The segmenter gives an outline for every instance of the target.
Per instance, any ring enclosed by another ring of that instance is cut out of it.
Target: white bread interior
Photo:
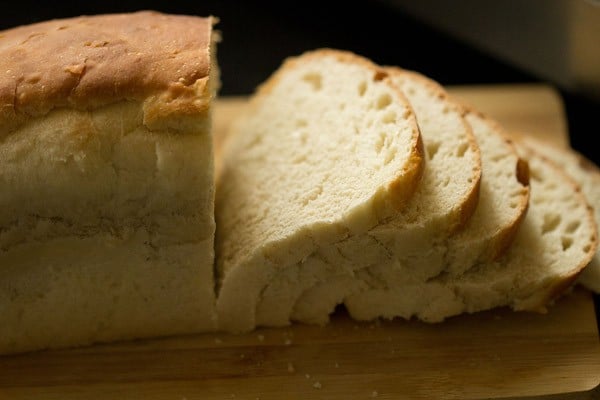
[[[582,154],[571,147],[566,148],[551,144],[534,138],[530,136],[522,135],[519,139],[559,165],[577,182],[590,205],[592,206],[597,224],[600,223],[600,168]],[[578,283],[595,293],[600,294],[600,251],[599,249],[578,278]]]
[[[217,228],[216,248],[219,289],[217,304],[220,330],[247,331],[256,327],[256,308],[262,292],[275,274],[293,267],[320,248],[363,233],[404,207],[420,181],[423,165],[422,146],[414,114],[401,93],[390,81],[385,71],[368,60],[351,53],[322,48],[287,60],[253,97],[244,118],[238,120],[225,145],[218,181],[216,208]]]
[[[291,269],[279,270],[262,293],[257,309],[257,324],[263,326],[274,326],[287,325],[294,319],[303,320],[296,306],[300,298],[305,298],[304,293],[326,281],[332,276],[344,276],[343,281],[353,276],[358,270],[376,265],[400,265],[407,270],[406,276],[426,278],[437,275],[442,264],[436,260],[443,258],[444,250],[440,245],[451,234],[462,227],[471,215],[477,202],[481,169],[479,149],[469,126],[463,117],[463,111],[460,106],[449,99],[445,91],[434,82],[418,73],[394,68],[386,68],[392,80],[407,98],[416,115],[426,152],[426,167],[416,192],[409,201],[407,207],[373,227],[364,234],[353,236],[331,246],[322,246]],[[337,292],[333,288],[318,292],[325,299],[332,299]],[[338,286],[344,294],[353,289],[353,285],[346,287]]]
[[[439,322],[451,316],[505,306],[513,309],[543,312],[552,301],[569,289],[593,256],[597,247],[597,229],[591,209],[574,181],[555,165],[532,150],[519,146],[520,155],[529,162],[531,174],[531,193],[530,206],[513,242],[505,254],[496,261],[477,264],[460,276],[444,274],[425,282],[392,287],[383,286],[354,294],[345,299],[345,304],[354,319],[369,320],[375,318],[416,318],[428,322]]]

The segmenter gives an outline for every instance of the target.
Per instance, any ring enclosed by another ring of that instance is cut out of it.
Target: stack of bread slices
[[[258,326],[285,326],[295,321],[325,324],[338,305],[344,305],[353,319],[401,318],[438,322],[457,314],[507,306],[517,310],[541,311],[572,287],[581,274],[585,285],[598,291],[598,267],[592,262],[597,248],[597,228],[591,202],[598,202],[598,172],[582,166],[574,150],[547,148],[529,139],[509,138],[500,124],[471,106],[450,97],[441,85],[417,72],[379,65],[357,54],[331,49],[319,49],[288,59],[253,95],[245,113],[233,123],[218,159],[216,198],[216,256],[218,329],[236,332],[250,331]]]

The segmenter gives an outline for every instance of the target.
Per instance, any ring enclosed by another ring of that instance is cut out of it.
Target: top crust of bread
[[[210,45],[214,39],[212,28],[217,19],[180,15],[168,15],[151,11],[141,11],[136,13],[99,15],[53,20],[14,28],[0,32],[0,135],[14,130],[30,116],[40,116],[57,107],[89,109],[123,100],[143,101],[145,125],[160,125],[164,118],[197,115],[208,109],[211,96],[208,77],[211,68]]]

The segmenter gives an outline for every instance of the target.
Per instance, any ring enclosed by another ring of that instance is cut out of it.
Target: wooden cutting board
[[[177,400],[208,399],[399,399],[464,399],[536,396],[561,393],[560,398],[594,398],[593,388],[600,384],[600,345],[592,295],[580,287],[554,304],[548,314],[517,313],[502,309],[452,318],[442,324],[430,325],[418,322],[397,321],[377,323],[355,323],[340,311],[326,328],[299,325],[280,329],[261,329],[246,335],[210,334],[95,346],[85,348],[0,357],[0,399],[168,399]],[[565,117],[560,98],[554,90],[545,86],[449,87],[451,93],[500,121],[508,130],[534,135],[568,145]],[[216,108],[216,131],[223,131],[243,106],[243,99],[221,99]]]

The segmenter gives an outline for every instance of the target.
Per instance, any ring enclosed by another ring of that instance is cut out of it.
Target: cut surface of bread
[[[149,12],[142,12],[54,20],[1,32],[0,69],[0,229],[0,353],[84,345],[99,342],[211,330],[215,329],[214,260],[214,184],[210,112],[218,80],[212,18],[178,16]]]
[[[539,152],[561,166],[579,185],[588,202],[594,210],[595,219],[597,224],[600,223],[600,168],[580,153],[572,148],[568,148],[562,147],[541,141],[532,137],[523,135],[519,139],[528,145],[535,148]],[[594,292],[600,294],[600,252],[596,252],[593,258],[583,271],[579,277],[578,282],[585,287]]]
[[[217,230],[216,253],[219,288],[217,305],[220,329],[243,332],[254,328],[256,307],[261,293],[276,271],[284,271],[314,253],[318,248],[363,233],[406,206],[421,178],[424,163],[422,145],[414,114],[400,91],[391,83],[387,73],[370,61],[352,53],[330,49],[319,49],[288,59],[259,89],[250,102],[246,117],[236,122],[225,146],[218,181],[216,206]]]
[[[464,117],[464,110],[449,98],[445,90],[434,81],[416,72],[389,67],[390,76],[406,95],[416,112],[427,156],[427,164],[421,185],[406,209],[370,230],[368,234],[379,242],[387,255],[392,254],[393,263],[404,264],[407,269],[424,278],[433,276],[440,272],[433,264],[420,262],[430,257],[436,258],[442,255],[438,248],[450,235],[463,228],[475,211],[479,198],[482,169],[480,149],[470,126]],[[375,262],[387,261],[387,256]]]
[[[406,96],[415,112],[420,128],[427,157],[427,161],[422,180],[406,208],[360,235],[355,235],[331,246],[323,244],[313,253],[291,268],[277,271],[262,294],[257,309],[257,324],[267,326],[285,325],[290,323],[295,304],[304,291],[326,280],[330,275],[352,275],[355,271],[368,266],[393,263],[403,266],[408,271],[405,275],[425,279],[439,273],[437,259],[443,257],[443,249],[438,245],[459,228],[463,226],[473,212],[477,200],[481,169],[480,153],[472,133],[463,116],[462,109],[448,98],[444,90],[434,82],[416,72],[387,68],[390,77]]]
[[[547,306],[570,287],[593,256],[597,247],[597,230],[592,211],[574,181],[557,167],[532,150],[519,145],[520,153],[529,163],[531,174],[531,196],[529,209],[512,244],[505,254],[496,261],[477,264],[460,276],[444,274],[426,282],[390,287],[384,285],[353,294],[344,300],[352,317],[363,321],[375,318],[415,317],[426,322],[438,322],[457,314],[470,313],[507,305],[515,310],[544,311]]]
[[[443,240],[430,241],[431,249],[426,249],[407,262],[402,260],[402,253],[389,261],[383,260],[357,272],[353,280],[343,276],[335,278],[329,283],[323,282],[308,290],[301,296],[294,308],[293,319],[301,322],[324,324],[337,305],[354,292],[368,290],[371,286],[395,288],[404,286],[410,282],[422,282],[440,273],[455,275],[459,275],[478,263],[493,260],[505,251],[512,240],[527,211],[529,196],[528,172],[526,162],[520,158],[513,144],[505,135],[497,122],[469,108],[465,116],[472,129],[480,149],[482,162],[482,174],[478,204],[474,213],[461,230]],[[415,265],[424,265],[431,273],[425,275],[415,272]],[[424,141],[427,149],[428,136],[424,134]],[[390,254],[395,255],[391,249]]]
[[[482,180],[478,205],[473,215],[466,224],[465,228],[449,239],[446,244],[447,249],[441,270],[451,274],[461,274],[474,264],[494,260],[506,251],[526,214],[529,203],[529,174],[527,162],[520,158],[515,147],[498,122],[470,108],[466,118],[473,130],[482,154]]]

